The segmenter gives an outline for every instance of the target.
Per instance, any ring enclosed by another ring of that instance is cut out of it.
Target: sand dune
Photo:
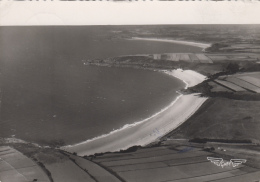
[[[193,46],[202,48],[203,49],[208,48],[206,47],[210,47],[211,44],[202,43],[196,42],[187,41],[177,40],[166,39],[150,38],[146,38],[132,37],[132,40],[144,40],[151,41],[166,42],[180,44]]]
[[[170,105],[146,120],[129,125],[103,136],[77,144],[63,147],[60,149],[70,152],[75,152],[81,156],[104,152],[112,151],[118,151],[122,149],[126,149],[132,146],[136,145],[140,145],[144,146],[158,139],[163,136],[177,127],[185,121],[205,102],[207,98],[202,98],[193,94],[189,95],[179,95]],[[185,71],[179,70],[174,70],[172,71],[164,72],[181,79],[188,85],[192,86],[201,82],[206,78],[200,74],[190,70]]]

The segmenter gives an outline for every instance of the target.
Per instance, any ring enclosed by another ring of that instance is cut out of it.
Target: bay
[[[109,30],[96,27],[0,27],[0,34],[1,93],[2,95],[0,137],[15,137],[42,144],[54,144],[58,142],[62,144],[71,144],[89,139],[104,134],[128,124],[144,119],[164,108],[177,96],[176,91],[185,86],[180,80],[158,72],[125,68],[112,68],[89,66],[83,66],[81,59],[105,58],[122,55],[170,52],[200,52],[199,48],[168,43],[145,41],[133,41],[125,39],[110,39],[112,26]]]

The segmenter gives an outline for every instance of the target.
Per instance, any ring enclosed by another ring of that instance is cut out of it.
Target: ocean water
[[[168,105],[177,96],[176,91],[184,87],[184,83],[177,79],[165,74],[153,71],[124,68],[113,68],[90,66],[83,66],[81,59],[104,58],[129,54],[173,52],[201,52],[199,48],[174,44],[146,41],[134,41],[122,39],[111,39],[113,26],[109,29],[97,27],[0,27],[0,55],[1,89],[2,100],[1,104],[0,137],[14,137],[42,144],[54,144],[58,142],[66,144],[71,144],[86,140],[109,132],[130,123],[144,119]]]

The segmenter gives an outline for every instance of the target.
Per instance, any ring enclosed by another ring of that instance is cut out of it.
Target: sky
[[[251,1],[247,0],[241,1],[162,1],[126,1],[122,2],[104,1],[76,1],[72,2],[52,1],[16,1],[2,0],[0,3],[0,26],[31,25],[127,25],[150,24],[260,24],[260,1]]]

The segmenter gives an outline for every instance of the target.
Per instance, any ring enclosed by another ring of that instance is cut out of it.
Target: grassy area
[[[259,111],[260,105],[260,101],[252,101],[236,100],[224,98],[209,98],[202,106],[195,114],[182,125],[168,135],[171,138],[186,138],[190,139],[195,138],[221,139],[238,140],[250,140],[255,143],[260,143],[260,137],[259,133],[260,127],[260,115]]]
[[[51,148],[44,148],[38,147],[32,144],[26,143],[10,143],[8,144],[0,143],[0,146],[6,146],[8,145],[23,153],[23,154],[37,163],[48,176],[50,180],[50,181],[57,182],[61,181],[66,182],[85,182],[83,181],[91,182],[95,182],[88,173],[87,173],[79,167],[67,156],[61,153],[59,150]]]
[[[98,165],[93,162],[92,162],[87,159],[74,155],[70,155],[68,154],[70,159],[82,169],[88,173],[95,181],[102,182],[118,182],[122,181],[115,176],[109,172],[105,169]]]
[[[8,146],[0,146],[0,181],[4,181],[2,182],[8,181],[21,182],[26,180],[31,181],[37,181],[50,182],[52,181],[41,169],[35,162],[27,157],[16,150]]]

